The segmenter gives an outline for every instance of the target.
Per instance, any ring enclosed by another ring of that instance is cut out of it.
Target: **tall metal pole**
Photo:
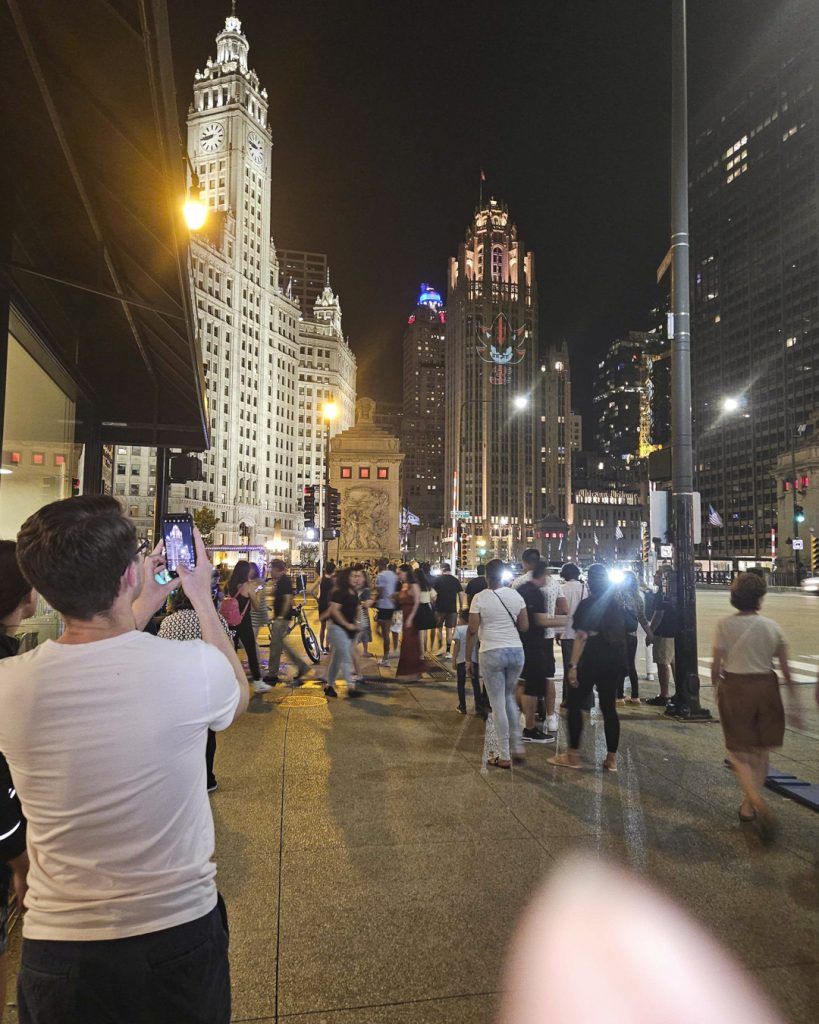
[[[678,627],[675,650],[677,714],[700,716],[696,620],[696,601],[694,555],[693,447],[690,352],[688,180],[687,71],[686,0],[672,0],[672,75],[671,230],[673,332],[671,355],[672,363],[672,486],[674,514],[676,597]]]
[[[328,417],[327,422],[326,444],[324,456],[324,478],[321,485],[324,492],[324,498],[322,508],[323,519],[322,520],[323,538],[326,538],[328,532],[327,527],[329,503],[330,461],[330,436],[331,422]],[[322,572],[329,553],[329,540],[324,539],[325,550],[322,546]]]

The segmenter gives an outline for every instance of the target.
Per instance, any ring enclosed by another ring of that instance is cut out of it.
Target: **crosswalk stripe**
[[[801,682],[815,682],[817,677],[814,666],[808,665],[798,662],[790,662],[791,674],[794,681]],[[710,671],[711,659],[699,658],[698,662],[701,671]],[[795,671],[796,668],[806,669],[808,673]]]

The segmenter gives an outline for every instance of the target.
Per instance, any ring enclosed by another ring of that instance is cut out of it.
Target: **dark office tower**
[[[280,249],[278,253],[279,259],[279,286],[283,292],[299,300],[303,317],[311,317],[317,300],[321,297],[323,290],[328,283],[328,260],[325,254],[285,249]]]
[[[706,518],[710,504],[719,512],[725,525],[712,531],[713,554],[754,560],[770,554],[772,528],[779,528],[781,556],[790,552],[783,544],[794,528],[790,517],[778,521],[774,466],[778,456],[790,450],[795,435],[819,404],[819,131],[819,23],[814,0],[777,5],[777,14],[760,27],[757,54],[748,53],[742,72],[694,118],[690,167],[692,318],[692,364],[697,482]]]
[[[427,284],[423,283],[416,307],[408,318],[403,340],[403,388],[402,449],[406,457],[403,465],[404,503],[411,512],[419,518],[421,527],[441,528],[443,521],[443,488],[444,398],[444,341],[446,317],[441,296]]]
[[[644,390],[644,357],[650,348],[648,334],[641,332],[629,332],[626,337],[618,339],[610,345],[603,359],[599,362],[594,391],[595,432],[597,449],[604,454],[629,462],[639,456],[641,396]]]
[[[460,521],[462,536],[470,542],[460,547],[472,557],[481,548],[499,555],[515,554],[528,545],[542,512],[539,441],[537,307],[533,254],[526,251],[504,203],[491,199],[477,210],[455,257],[450,260],[447,303],[446,358],[445,515],[451,516],[453,510],[469,515]]]

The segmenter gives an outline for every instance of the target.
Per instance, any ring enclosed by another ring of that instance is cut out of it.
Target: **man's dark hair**
[[[24,576],[49,604],[64,616],[85,620],[110,611],[119,593],[122,576],[130,562],[135,558],[138,546],[134,524],[123,512],[115,497],[100,495],[83,495],[57,501],[43,507],[26,520],[17,537],[17,558]]]
[[[737,574],[732,582],[730,592],[730,601],[731,605],[741,611],[751,612],[759,610],[763,599],[767,591],[767,585],[763,577],[751,572],[742,572]]]
[[[441,571],[444,572],[451,572],[451,567],[449,563],[443,563],[441,566]]]
[[[505,563],[500,559],[491,559],[486,567],[486,574],[488,582],[500,583],[506,568]]]
[[[540,559],[540,551],[534,548],[530,548],[523,551],[521,558],[523,563],[531,565]]]
[[[22,574],[17,559],[15,542],[10,540],[1,540],[0,545],[0,621],[12,614],[28,596],[32,588]]]
[[[385,558],[380,558],[377,562],[377,566],[378,570],[382,571],[387,569],[388,564],[388,560]]]
[[[549,565],[544,559],[539,559],[533,566],[532,571],[531,569],[532,578],[540,578],[546,575],[549,571]]]
[[[269,564],[269,568],[274,569],[278,571],[285,571],[287,567],[285,562],[280,559],[272,559]]]
[[[486,576],[486,567],[483,563],[479,563],[476,568],[476,572],[477,576]]]
[[[580,579],[581,573],[580,568],[575,563],[567,562],[562,567],[560,573],[561,578],[566,581],[576,580]]]

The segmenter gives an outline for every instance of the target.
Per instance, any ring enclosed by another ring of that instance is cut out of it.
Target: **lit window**
[[[370,479],[370,467],[366,466],[359,466],[358,473],[359,479]]]
[[[377,472],[377,478],[380,479],[385,480],[389,478],[389,469],[386,467],[378,467]]]
[[[341,468],[340,475],[342,479],[352,479],[352,468],[349,466],[342,466]]]
[[[44,465],[45,459],[44,454],[40,452],[33,452],[32,455],[32,463],[35,465]]]
[[[55,466],[64,466],[66,461],[65,455],[61,454],[55,454],[54,458]]]

